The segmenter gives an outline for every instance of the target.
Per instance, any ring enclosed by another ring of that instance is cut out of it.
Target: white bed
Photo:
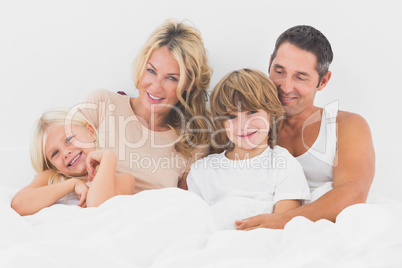
[[[14,190],[4,187],[1,191],[0,212],[0,267],[180,267],[355,267],[402,267],[402,202],[388,199],[381,195],[371,194],[367,204],[360,204],[349,207],[340,213],[335,224],[324,219],[314,223],[302,217],[293,218],[283,230],[259,229],[251,231],[218,230],[217,225],[221,219],[204,201],[192,193],[175,188],[145,191],[133,196],[118,196],[109,200],[97,208],[89,208],[83,209],[75,206],[55,205],[30,216],[21,217],[9,207]]]
[[[402,147],[398,126],[400,111],[400,85],[398,78],[402,72],[402,41],[400,33],[402,2],[393,0],[375,1],[330,1],[312,0],[300,1],[234,0],[206,1],[174,0],[134,1],[83,0],[59,1],[40,0],[34,1],[23,0],[0,3],[0,25],[2,36],[0,55],[0,121],[2,128],[0,134],[0,267],[179,267],[287,267],[381,267],[402,268],[402,184],[400,168]],[[368,203],[349,207],[342,212],[334,224],[324,220],[313,223],[302,217],[291,220],[284,230],[261,229],[253,231],[217,230],[227,218],[206,206],[199,198],[187,192],[176,189],[146,191],[133,196],[115,197],[98,208],[87,209],[58,205],[45,209],[33,216],[21,217],[9,207],[13,193],[29,183],[34,176],[29,159],[29,140],[34,121],[47,109],[75,106],[94,89],[104,88],[114,91],[122,90],[131,96],[136,96],[131,73],[132,61],[152,30],[170,17],[180,19],[189,19],[201,31],[214,72],[210,89],[227,73],[233,70],[248,67],[266,72],[275,41],[281,32],[296,24],[309,24],[320,30],[330,39],[335,55],[334,61],[331,65],[332,77],[327,87],[317,94],[316,104],[321,107],[338,100],[341,109],[357,113],[363,116],[371,127],[376,155],[376,173]]]

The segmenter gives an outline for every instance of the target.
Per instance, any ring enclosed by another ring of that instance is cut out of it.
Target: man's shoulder
[[[338,127],[338,131],[339,135],[341,135],[345,133],[358,135],[359,133],[366,132],[370,132],[370,128],[367,122],[364,118],[364,117],[358,114],[350,112],[340,110],[339,112],[338,110],[338,117],[337,121]]]
[[[337,123],[338,121],[339,126],[345,125],[346,126],[350,126],[358,124],[367,124],[366,120],[360,115],[359,114],[346,111],[343,111],[339,110],[338,113],[338,118]]]

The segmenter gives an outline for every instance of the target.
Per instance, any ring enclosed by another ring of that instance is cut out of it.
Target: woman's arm
[[[182,176],[179,180],[178,183],[178,188],[180,188],[184,190],[188,190],[187,179],[187,177],[190,171],[192,164],[194,164],[196,161],[205,157],[209,154],[210,150],[209,146],[208,148],[197,149],[194,153],[193,157],[191,158],[187,164],[187,167]]]
[[[105,150],[105,151],[100,150],[89,153],[87,160],[88,177],[92,182],[87,197],[87,207],[96,207],[112,197],[118,195],[127,195],[134,194],[135,184],[135,177],[127,173],[116,174],[116,168],[117,158],[113,151]],[[99,164],[99,167],[97,171],[95,169]]]
[[[61,198],[70,193],[76,190],[77,194],[80,194],[80,201],[78,205],[83,205],[85,201],[87,188],[84,182],[78,179],[70,179],[54,184],[48,185],[49,178],[54,172],[54,170],[47,170],[37,175],[37,176],[31,183],[16,193],[12,200],[11,207],[22,216],[33,214],[44,208],[51,206]]]
[[[187,177],[189,173],[187,172],[185,172],[182,177],[179,181],[178,183],[178,187],[184,190],[188,190],[187,179]]]

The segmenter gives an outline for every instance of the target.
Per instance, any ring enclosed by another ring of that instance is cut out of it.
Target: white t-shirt
[[[75,193],[74,191],[72,192],[71,192],[54,203],[54,205],[58,204],[69,205],[76,205],[78,204],[80,200],[79,199]],[[87,186],[90,187],[91,183],[92,182],[86,182]],[[66,179],[62,178],[62,182],[63,181]]]
[[[213,154],[208,156],[193,163],[187,178],[188,189],[203,198],[213,209],[217,223],[223,230],[229,227],[234,227],[234,220],[239,220],[248,217],[263,213],[272,213],[275,203],[281,200],[310,200],[310,191],[302,168],[298,161],[285,149],[276,145],[274,149],[268,148],[259,155],[252,158],[241,160],[230,160],[225,156],[225,152],[218,154]]]

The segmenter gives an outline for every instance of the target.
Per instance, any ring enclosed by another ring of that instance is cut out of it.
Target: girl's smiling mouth
[[[78,163],[82,155],[82,152],[81,152],[75,156],[67,166],[69,167],[73,166],[77,163]]]

